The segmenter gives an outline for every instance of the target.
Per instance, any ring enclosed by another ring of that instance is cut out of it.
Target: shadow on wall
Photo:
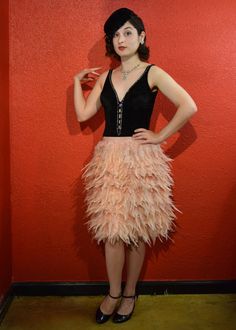
[[[84,215],[85,214],[84,193],[84,188],[82,180],[80,175],[73,183],[71,189],[71,193],[73,201],[73,206],[75,215],[73,228],[74,232],[74,248],[79,259],[84,261],[87,265],[90,280],[103,280],[106,275],[105,268],[105,263],[104,244],[97,245],[96,241],[92,239],[91,235],[88,231],[85,223],[87,220]],[[80,133],[84,135],[89,135],[93,134],[94,138],[94,147],[101,137],[96,137],[95,131],[104,124],[104,116],[103,111],[99,111],[96,115],[86,122],[78,123],[74,109],[73,100],[73,84],[67,89],[67,95],[66,118],[68,130],[71,135],[76,135]],[[191,123],[187,123],[180,131],[180,135],[174,144],[165,151],[171,159],[176,157],[189,147],[196,139],[196,133]],[[174,115],[176,108],[162,95],[158,94],[151,122],[150,129],[154,130],[157,121],[160,114],[169,122]],[[104,42],[101,38],[91,49],[88,56],[89,64],[89,68],[103,66],[100,72],[104,72],[108,67],[104,49]],[[147,252],[140,278],[142,280],[145,274],[148,260],[153,257],[158,258],[159,253],[167,251],[172,243],[173,236],[177,232],[178,224],[176,222],[176,228],[174,233],[169,233],[171,239],[166,242],[157,240],[154,248],[147,247]],[[86,93],[92,89],[94,82],[83,84],[83,90]],[[109,68],[113,68],[120,64],[115,60],[110,60]],[[96,258],[96,264],[100,266],[94,271],[94,258]],[[124,277],[126,274],[126,269],[124,269]],[[98,247],[101,253],[97,253]],[[83,165],[87,164],[88,158]],[[79,67],[78,72],[83,69]],[[92,156],[92,150],[90,156]]]

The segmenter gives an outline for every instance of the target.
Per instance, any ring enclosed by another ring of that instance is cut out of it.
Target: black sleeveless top
[[[131,86],[126,93],[122,100],[119,99],[111,79],[112,70],[110,68],[100,96],[101,103],[104,109],[105,115],[105,128],[103,136],[131,136],[134,134],[134,130],[138,128],[144,128],[149,129],[150,120],[152,113],[155,100],[158,90],[152,91],[148,84],[147,78],[149,69],[154,63],[146,67],[143,73]]]

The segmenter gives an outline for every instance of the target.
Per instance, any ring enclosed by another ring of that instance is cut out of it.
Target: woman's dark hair
[[[120,57],[115,51],[113,45],[113,36],[106,34],[105,37],[106,50],[106,54],[105,55],[109,57],[113,57],[120,61]],[[140,43],[139,47],[137,50],[140,60],[146,61],[149,57],[150,51],[149,52],[149,47],[146,46],[146,36],[145,36],[143,45]],[[138,33],[139,36],[143,30],[144,31],[145,31],[143,23],[141,19],[141,18],[136,15],[137,16],[133,16],[127,21],[129,22],[135,27]]]

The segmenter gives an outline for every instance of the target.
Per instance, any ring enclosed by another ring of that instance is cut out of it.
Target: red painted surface
[[[91,155],[94,145],[101,138],[104,126],[102,109],[96,117],[80,126],[76,119],[73,104],[73,76],[85,67],[103,66],[103,70],[109,68],[110,60],[104,56],[103,24],[112,11],[123,6],[130,7],[142,17],[146,26],[147,41],[151,49],[150,63],[155,63],[172,75],[192,96],[200,111],[179,133],[169,139],[165,150],[173,159],[173,173],[175,181],[174,197],[176,205],[184,213],[178,216],[178,230],[172,237],[176,243],[157,244],[153,249],[149,249],[141,277],[142,280],[185,280],[232,279],[236,277],[235,260],[236,248],[235,237],[236,233],[235,184],[236,145],[235,132],[236,117],[235,108],[236,101],[235,90],[236,71],[234,54],[236,50],[235,25],[236,1],[153,1],[128,1],[64,1],[10,0],[10,104],[12,211],[13,277],[13,281],[88,281],[107,280],[102,247],[97,247],[96,242],[92,242],[85,225],[81,170]],[[164,96],[158,95],[152,125],[158,130],[173,116],[175,108]]]
[[[10,210],[10,155],[9,132],[9,45],[8,47],[9,41],[8,27],[9,17],[8,10],[9,6],[8,1],[0,1],[0,45],[1,49],[0,56],[0,305],[11,284],[11,243]]]

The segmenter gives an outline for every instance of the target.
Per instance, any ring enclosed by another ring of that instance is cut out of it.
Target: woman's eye
[[[127,31],[126,30],[125,35],[130,35],[133,33],[131,31]],[[116,32],[113,37],[114,37],[114,38],[119,36],[118,32],[117,34]]]

